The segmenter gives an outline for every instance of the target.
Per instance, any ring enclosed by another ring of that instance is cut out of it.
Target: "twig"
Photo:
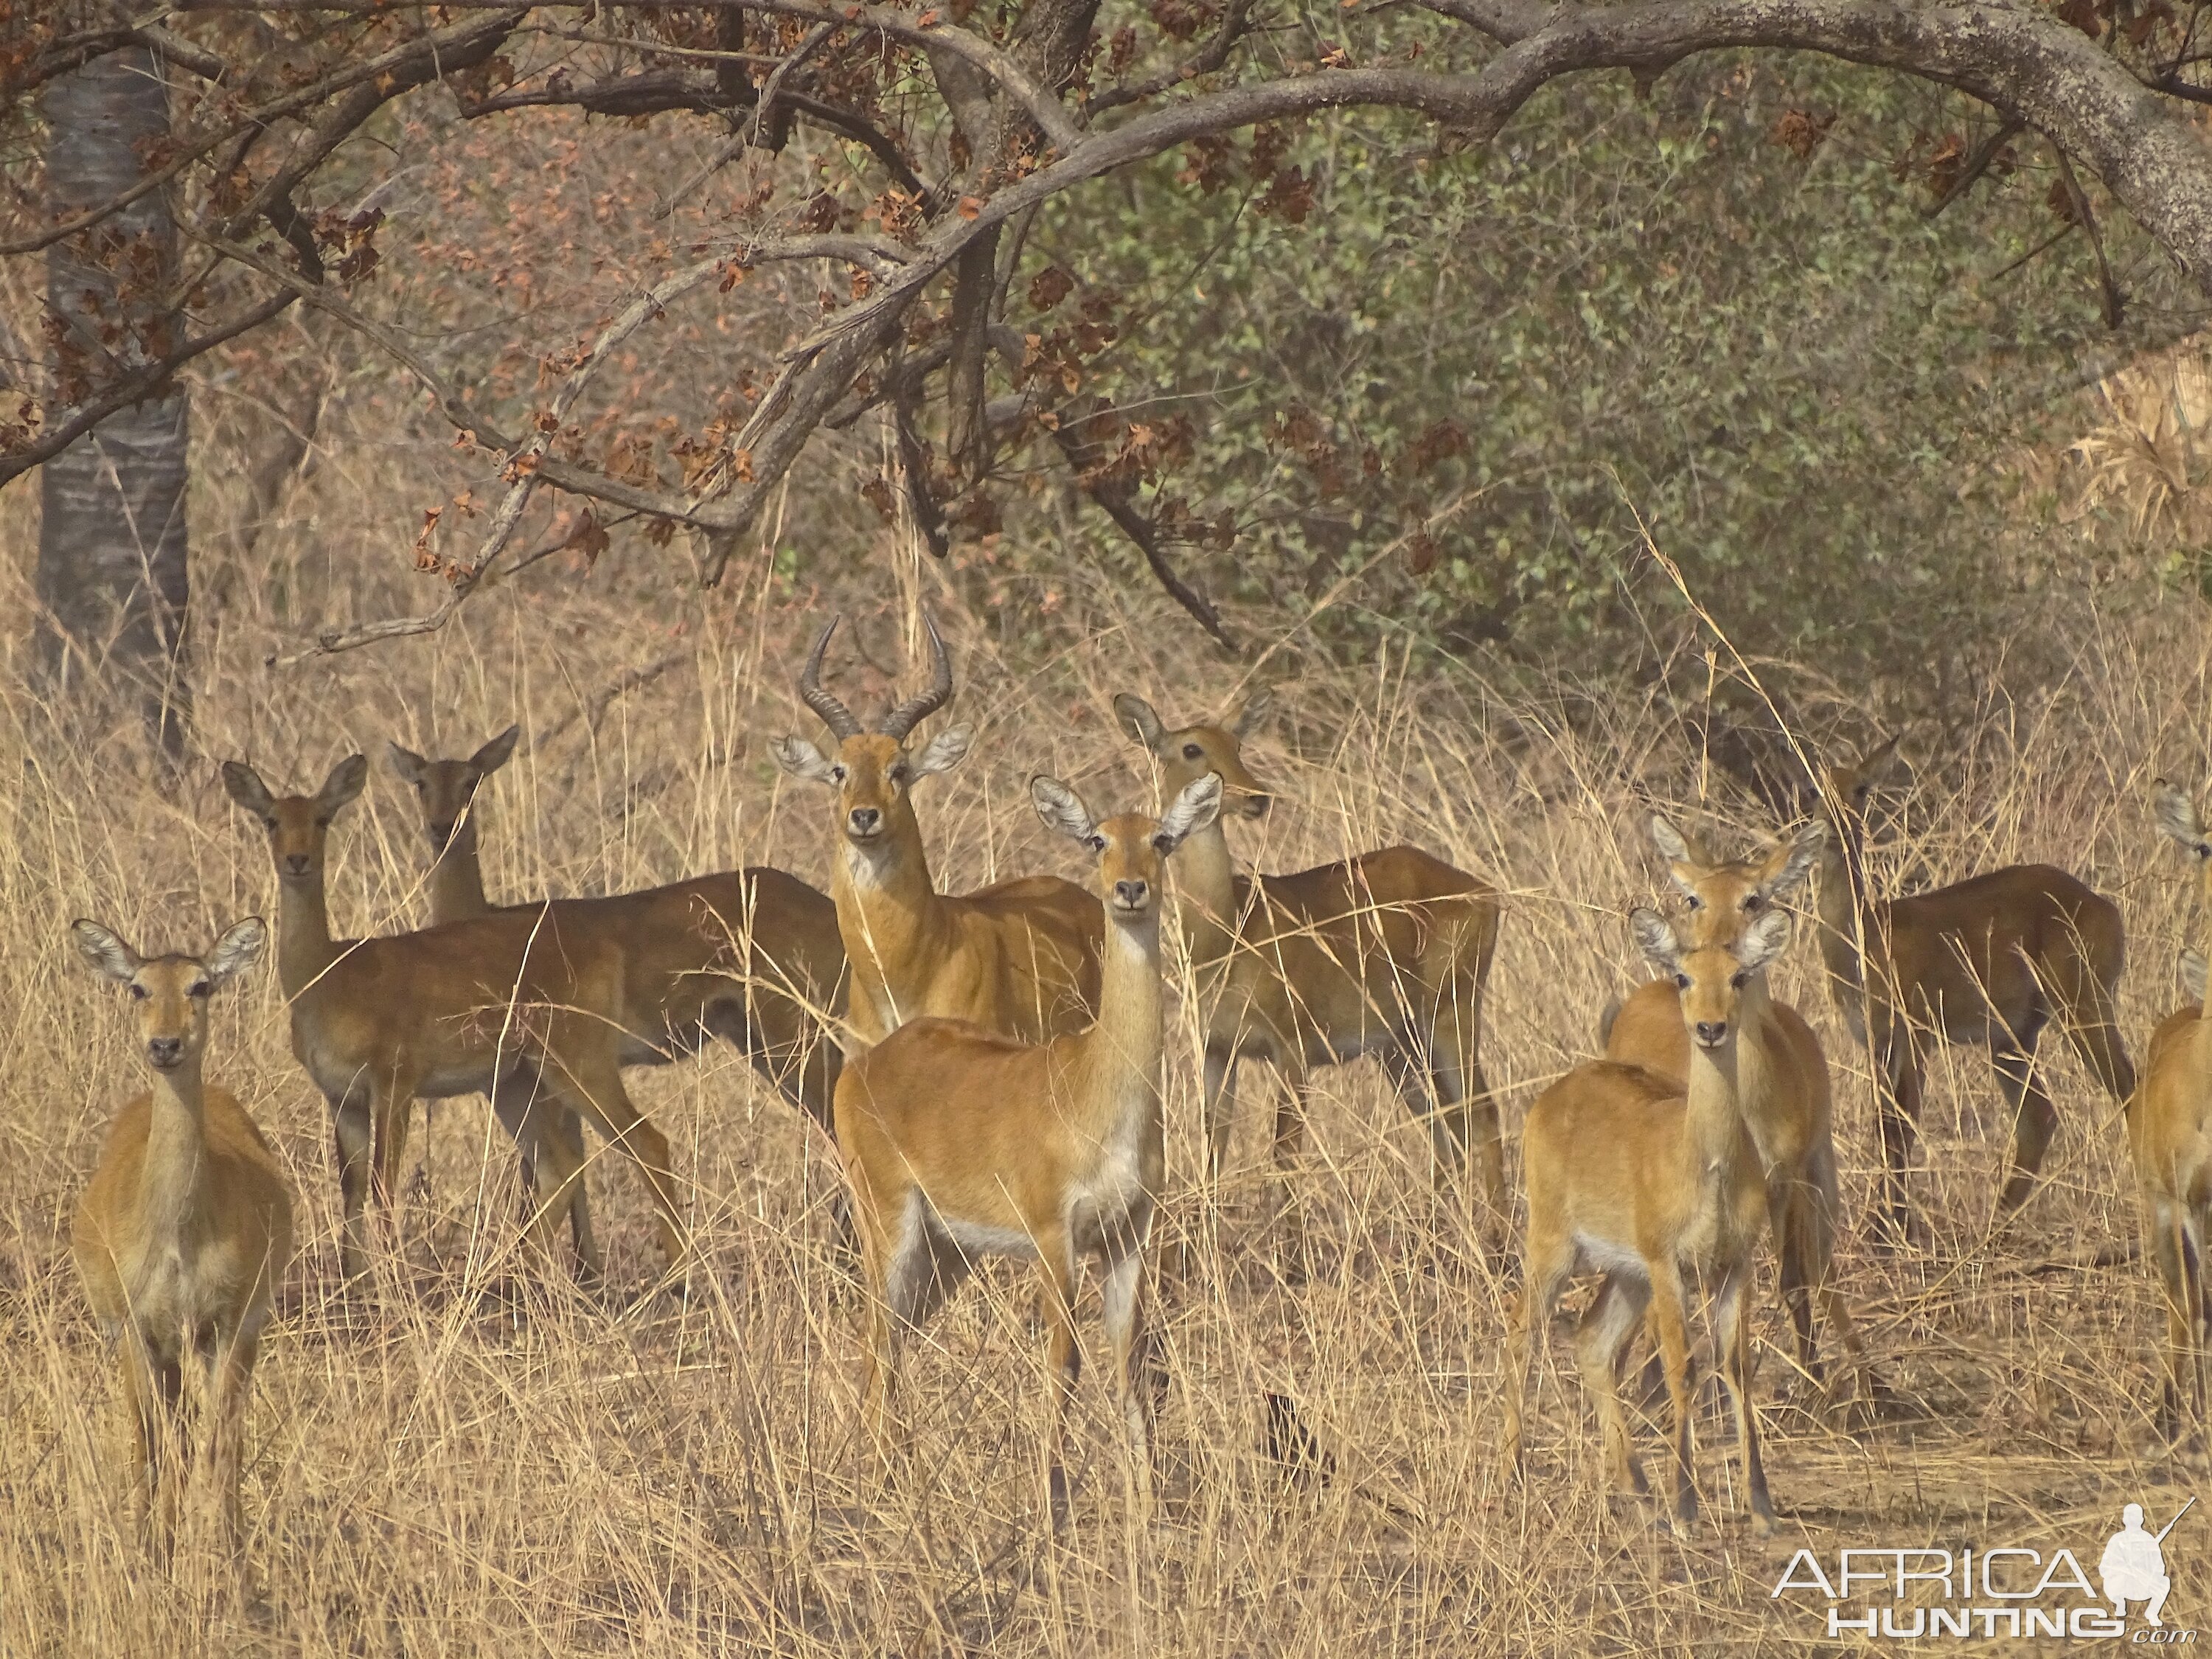
[[[1215,36],[1192,58],[1153,76],[1127,85],[1108,88],[1083,105],[1086,115],[1092,118],[1107,110],[1149,99],[1224,66],[1236,44],[1246,33],[1253,0],[1233,0]]]
[[[2007,116],[1998,127],[1976,147],[1960,173],[1938,199],[1921,210],[1923,217],[1930,219],[1939,216],[1970,189],[1985,172],[2003,146],[2024,130],[2025,124],[2014,117]]]
[[[1985,281],[1994,282],[2001,279],[2027,264],[2062,240],[2076,227],[2069,222],[2031,249],[1990,275]]]
[[[595,696],[587,706],[574,710],[552,724],[539,730],[532,741],[540,747],[556,739],[580,721],[595,728],[608,709],[618,698],[659,678],[671,668],[691,659],[692,652],[681,651],[669,653],[652,663],[623,670],[609,687]]]
[[[739,132],[732,136],[667,196],[657,202],[650,216],[656,220],[666,218],[687,198],[744,150],[757,145],[765,129],[765,119],[788,74],[836,33],[838,25],[823,21],[811,30],[793,52],[779,60],[757,94],[754,109]]]
[[[2090,204],[2063,148],[2053,143],[2051,146],[2075,213],[2090,239],[2099,270],[2102,293],[2104,320],[2108,329],[2117,331],[2122,325],[2124,301],[2111,270]]]
[[[487,573],[503,549],[538,483],[543,459],[592,376],[611,353],[647,320],[665,314],[666,305],[716,274],[724,262],[709,258],[662,280],[620,313],[604,330],[562,384],[550,410],[538,418],[535,430],[522,451],[509,458],[505,469],[514,478],[471,565],[473,571]]]
[[[185,346],[133,374],[101,398],[80,409],[77,414],[27,447],[0,457],[0,488],[58,453],[111,415],[153,396],[185,363],[274,319],[294,303],[296,295],[289,292],[270,297],[235,319],[188,342]]]

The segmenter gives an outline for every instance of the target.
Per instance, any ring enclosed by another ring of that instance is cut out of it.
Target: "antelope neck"
[[[436,858],[432,869],[429,887],[432,919],[434,924],[475,918],[488,914],[489,908],[483,882],[473,822],[465,819]]]
[[[1744,1130],[1738,1081],[1738,1045],[1741,1027],[1739,1022],[1736,1035],[1717,1050],[1692,1041],[1686,1095],[1688,1130],[1697,1170],[1703,1172],[1724,1163]]]
[[[303,878],[280,878],[277,964],[280,980],[288,1000],[295,1001],[337,958],[339,951],[328,927],[325,880],[320,873]]]
[[[1219,817],[1214,822],[1188,836],[1176,853],[1176,865],[1181,920],[1193,960],[1204,965],[1225,957],[1233,945],[1237,922],[1234,866]]]
[[[1090,1097],[1108,1121],[1097,1126],[1103,1135],[1138,1113],[1148,1134],[1160,1129],[1162,1111],[1161,1060],[1164,1022],[1160,969],[1159,917],[1157,905],[1139,921],[1120,921],[1109,916],[1101,977],[1101,1000],[1097,1023],[1072,1040],[1080,1045],[1091,1082]]]
[[[141,1177],[141,1217],[148,1237],[172,1237],[187,1230],[202,1208],[202,1185],[207,1151],[203,1109],[201,1057],[195,1054],[169,1071],[155,1070],[152,1074],[150,1123]]]
[[[833,866],[832,893],[857,989],[866,988],[873,1001],[896,1004],[916,995],[911,985],[890,984],[886,964],[897,963],[909,974],[932,952],[938,931],[937,896],[925,850],[909,818],[902,834],[888,827],[873,848],[862,849],[847,839]],[[887,1025],[911,1015],[912,1009],[890,1014]]]
[[[1816,908],[1820,921],[1820,945],[1824,963],[1832,976],[1856,988],[1865,983],[1860,946],[1861,928],[1871,933],[1873,920],[1866,900],[1864,875],[1855,829],[1836,817],[1821,859]]]

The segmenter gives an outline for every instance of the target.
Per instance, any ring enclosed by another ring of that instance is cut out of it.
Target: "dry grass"
[[[1539,1375],[1526,1489],[1503,1486],[1492,1467],[1507,1297],[1457,1209],[1429,1198],[1425,1140],[1368,1062],[1320,1077],[1314,1153],[1292,1182],[1312,1244],[1306,1282],[1285,1282],[1261,1146],[1273,1084],[1248,1066],[1237,1172],[1195,1277],[1164,1303],[1164,1506],[1149,1528],[1129,1518],[1119,1439],[1095,1369],[1080,1390],[1076,1528],[1055,1547],[1036,1527],[1042,1373],[1016,1277],[988,1273],[936,1325],[911,1376],[921,1451],[907,1487],[876,1491],[856,1440],[859,1309],[829,1258],[829,1153],[729,1050],[633,1080],[677,1148],[706,1266],[692,1304],[591,1305],[552,1287],[520,1310],[483,1294],[513,1265],[515,1160],[479,1102],[442,1106],[374,1318],[355,1318],[335,1287],[335,1194],[325,1107],[291,1061],[273,972],[226,994],[210,1066],[274,1135],[301,1195],[303,1247],[259,1378],[246,1502],[259,1600],[238,1610],[201,1554],[156,1572],[118,1527],[113,1380],[66,1261],[65,1223],[112,1105],[137,1084],[118,1012],[64,948],[67,919],[95,913],[144,944],[204,944],[222,921],[275,902],[261,839],[219,793],[212,761],[239,753],[300,787],[356,747],[376,757],[377,783],[334,836],[334,919],[347,929],[396,930],[423,915],[422,848],[381,741],[453,753],[518,717],[532,736],[484,806],[495,896],[611,890],[741,862],[777,862],[823,883],[825,801],[781,781],[763,740],[796,725],[786,688],[812,602],[770,576],[717,597],[621,585],[604,573],[590,585],[487,594],[448,635],[274,674],[259,665],[279,631],[252,582],[206,637],[200,760],[174,799],[141,781],[132,740],[56,745],[20,699],[8,712],[14,856],[0,861],[8,1158],[0,1169],[0,1652],[501,1655],[583,1652],[1338,1654],[1779,1650],[1806,1645],[1819,1615],[1767,1595],[1796,1547],[1986,1540],[2094,1549],[2131,1497],[2164,1513],[2173,1466],[2149,1434],[2155,1296],[2140,1265],[2083,1267],[2133,1237],[2133,1196],[2115,1110],[2063,1052],[2045,1052],[2064,1123],[2044,1189],[2008,1232],[1990,1232],[2002,1129],[1986,1062],[1949,1052],[1933,1067],[1921,1184],[1939,1241],[1929,1256],[1875,1254],[1864,1230],[1875,1151],[1866,1069],[1816,989],[1809,934],[1779,972],[1835,1062],[1850,1229],[1841,1261],[1880,1367],[1911,1409],[1850,1433],[1775,1403],[1787,1366],[1763,1352],[1778,1538],[1754,1542],[1740,1520],[1718,1420],[1701,1434],[1709,1522],[1669,1538],[1593,1490],[1596,1448],[1562,1336]],[[1637,825],[1641,802],[1743,818],[1659,714],[1407,681],[1389,659],[1357,675],[1301,672],[1252,758],[1285,805],[1239,849],[1261,867],[1290,867],[1404,838],[1491,877],[1510,893],[1484,1054],[1511,1134],[1535,1089],[1588,1050],[1596,1009],[1634,974],[1620,910],[1656,885]],[[2199,774],[2206,686],[2194,615],[2085,621],[2078,677],[1911,796],[1879,862],[1885,880],[1941,881],[2008,860],[2052,859],[2120,896],[2135,945],[2121,1007],[2133,1050],[2170,1005],[2181,886],[2142,810],[2152,773]],[[1106,712],[1113,690],[1140,688],[1171,718],[1219,704],[1233,689],[1164,611],[1076,595],[1082,646],[1039,668],[997,657],[982,620],[948,605],[975,756],[925,789],[926,830],[948,884],[1072,866],[1024,804],[1030,771],[1059,771],[1103,806],[1152,795]],[[1170,1068],[1170,1231],[1198,1231],[1195,1028],[1185,999]],[[617,1285],[638,1288],[656,1269],[641,1185],[618,1158],[593,1170]],[[1263,1452],[1267,1394],[1286,1395],[1335,1458],[1328,1484],[1288,1482]],[[2174,1614],[2189,1622],[2206,1590],[2184,1534]],[[599,706],[624,671],[672,659],[650,682]]]

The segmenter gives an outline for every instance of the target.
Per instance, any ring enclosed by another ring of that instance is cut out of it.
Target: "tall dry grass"
[[[1866,1067],[1820,993],[1808,930],[1778,972],[1836,1066],[1847,1212],[1842,1275],[1899,1411],[1846,1431],[1778,1401],[1788,1372],[1771,1303],[1757,1317],[1778,1537],[1749,1539],[1717,1419],[1702,1430],[1709,1522],[1675,1537],[1596,1492],[1597,1449],[1562,1333],[1540,1373],[1526,1486],[1495,1475],[1499,1339],[1510,1291],[1457,1206],[1430,1196],[1426,1140],[1370,1062],[1319,1075],[1312,1153],[1288,1183],[1310,1240],[1303,1282],[1287,1270],[1264,1147],[1273,1085],[1248,1066],[1238,1152],[1217,1225],[1198,1205],[1197,1027],[1182,972],[1170,1074],[1170,1234],[1194,1244],[1193,1276],[1164,1297],[1163,1505],[1146,1527],[1126,1506],[1120,1437],[1095,1369],[1079,1390],[1077,1525],[1054,1546],[1036,1522],[1043,1376],[1021,1279],[996,1271],[962,1294],[917,1350],[909,1390],[920,1451],[905,1486],[877,1489],[857,1434],[859,1305],[831,1261],[832,1154],[728,1049],[631,1080],[674,1144],[703,1260],[691,1304],[626,1299],[657,1272],[641,1185],[618,1157],[593,1165],[617,1292],[601,1305],[550,1285],[520,1304],[488,1292],[517,1272],[514,1158],[480,1102],[439,1107],[371,1317],[338,1292],[326,1110],[291,1060],[273,972],[225,993],[210,1066],[272,1134],[296,1186],[304,1244],[259,1373],[246,1498],[256,1598],[239,1607],[204,1550],[157,1571],[120,1526],[116,1388],[65,1258],[65,1221],[113,1105],[137,1085],[121,1018],[64,946],[69,918],[96,914],[147,945],[200,945],[227,919],[276,903],[262,836],[220,794],[213,763],[234,754],[301,788],[354,749],[376,757],[376,783],[333,836],[333,918],[345,930],[392,931],[422,919],[424,848],[380,744],[458,753],[515,719],[526,741],[482,805],[494,896],[610,891],[744,862],[776,862],[826,885],[827,801],[781,780],[764,741],[804,725],[787,688],[818,604],[763,557],[732,589],[702,597],[637,571],[484,593],[446,634],[280,671],[262,663],[300,629],[300,593],[258,568],[204,623],[196,762],[171,794],[146,780],[132,734],[59,743],[24,692],[5,703],[11,855],[0,861],[0,1094],[9,1103],[0,1196],[0,1650],[8,1654],[1037,1653],[1286,1654],[1778,1650],[1805,1646],[1819,1615],[1767,1594],[1795,1547],[1982,1540],[2095,1548],[2124,1503],[2181,1478],[2149,1431],[2156,1320],[2116,1110],[2056,1044],[2044,1055],[2064,1122],[2043,1190],[2008,1230],[1991,1227],[2005,1126],[1985,1059],[1946,1050],[1931,1069],[1921,1197],[1937,1239],[1929,1255],[1879,1255],[1866,1232],[1876,1154]],[[1650,804],[1719,823],[1754,820],[1659,703],[1414,677],[1395,654],[1352,672],[1315,667],[1291,637],[1249,677],[1278,684],[1283,712],[1250,750],[1283,805],[1231,836],[1254,866],[1284,869],[1406,839],[1492,878],[1509,896],[1483,1053],[1511,1137],[1533,1093],[1589,1048],[1598,1007],[1639,975],[1620,914],[1661,884],[1640,827]],[[2143,808],[2152,775],[2201,775],[2208,684],[2198,613],[2154,608],[2121,617],[2082,611],[2076,672],[2039,706],[1993,708],[1978,740],[1896,799],[1876,878],[1902,886],[2035,858],[2080,870],[2123,903],[2133,942],[2121,1010],[2133,1051],[2171,1005],[2181,885]],[[1137,688],[1173,720],[1217,708],[1239,689],[1162,606],[1097,589],[1067,593],[1069,650],[1041,663],[1001,653],[999,630],[896,550],[862,633],[873,662],[896,670],[896,600],[926,594],[946,615],[975,753],[921,793],[927,837],[945,884],[1075,866],[1031,819],[1024,781],[1051,769],[1102,806],[1152,799],[1152,783],[1109,719],[1111,693]],[[1296,1480],[1267,1454],[1268,1395],[1285,1395],[1334,1462],[1332,1480]],[[323,502],[312,543],[364,606],[410,605],[345,547],[343,491]],[[2170,1542],[2183,1623],[2210,1589],[2186,1531]],[[839,683],[866,697],[889,682],[848,656]],[[1814,742],[1863,738],[1838,703]]]

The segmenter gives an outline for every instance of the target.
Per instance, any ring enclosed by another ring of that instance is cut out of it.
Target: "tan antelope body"
[[[1396,846],[1297,873],[1248,877],[1237,874],[1219,819],[1194,834],[1178,863],[1182,923],[1204,996],[1206,1114],[1211,1175],[1221,1176],[1234,1127],[1236,1061],[1247,1055],[1268,1060],[1283,1077],[1289,1094],[1275,1123],[1278,1163],[1294,1156],[1303,1138],[1309,1073],[1370,1053],[1381,1061],[1409,1109],[1429,1125],[1437,1172],[1458,1170],[1473,1146],[1487,1201],[1500,1217],[1506,1206],[1497,1110],[1479,1060],[1482,996],[1494,953],[1499,912],[1497,891],[1486,884],[1412,847]],[[1227,812],[1261,817],[1273,796],[1244,766],[1240,740],[1261,706],[1256,701],[1224,725],[1169,730],[1145,700],[1123,693],[1114,704],[1125,731],[1156,758],[1168,796],[1210,772],[1224,779]]]
[[[1095,1258],[1103,1274],[1103,1318],[1114,1352],[1117,1395],[1147,1488],[1149,1451],[1143,1404],[1133,1373],[1140,1345],[1143,1256],[1164,1178],[1162,1052],[1164,1040],[1158,908],[1165,859],[1218,811],[1220,782],[1208,776],[1187,787],[1159,822],[1134,813],[1098,823],[1066,786],[1040,777],[1031,786],[1040,817],[1096,852],[1109,933],[1097,1023],[1082,1032],[1028,1046],[969,1022],[927,1018],[907,1023],[848,1064],[837,1087],[836,1123],[853,1190],[871,1295],[866,1404],[879,1443],[889,1432],[899,1348],[985,1254],[1036,1259],[1042,1268],[1053,1394],[1047,1485],[1054,1520],[1065,1519],[1068,1493],[1059,1452],[1063,1418],[1079,1368],[1072,1314],[1081,1261]]]
[[[1886,1216],[1900,1235],[1914,1228],[1904,1184],[1921,1107],[1927,1048],[1934,1042],[1985,1044],[2014,1121],[2013,1168],[2000,1196],[2000,1212],[2014,1211],[2030,1194],[2057,1123],[2057,1114],[2035,1073],[2035,1048],[2045,1026],[2056,1021],[2087,1067],[2118,1103],[2132,1096],[2136,1077],[2115,1023],[2114,1002],[2126,952],[2118,908],[2067,872],[2044,864],[2006,867],[1924,894],[1878,902],[1866,896],[1863,856],[1864,814],[1869,792],[1894,750],[1894,740],[1858,766],[1831,768],[1825,784],[1832,832],[1822,862],[1820,887],[1820,945],[1833,998],[1872,1060],[1885,1159]]]
[[[246,1408],[260,1340],[292,1254],[292,1206],[286,1182],[270,1146],[234,1096],[203,1080],[211,992],[258,957],[267,935],[259,918],[248,918],[228,930],[202,959],[179,954],[146,959],[97,922],[76,921],[76,943],[96,970],[131,988],[154,1087],[130,1101],[115,1119],[73,1221],[72,1252],[94,1315],[121,1352],[125,1400],[135,1446],[131,1510],[142,1528],[158,1499],[157,1549],[175,1530],[184,1475],[163,1443],[183,1435],[183,1367],[189,1358],[204,1367],[213,1405],[210,1455],[228,1540],[240,1541],[239,1486]]]
[[[1712,1344],[1733,1408],[1754,1532],[1771,1531],[1772,1518],[1749,1390],[1749,1352],[1743,1305],[1759,1242],[1771,1225],[1765,1172],[1741,1107],[1739,1022],[1743,992],[1789,941],[1788,915],[1770,910],[1752,921],[1732,944],[1686,947],[1663,919],[1647,908],[1631,916],[1645,954],[1671,974],[1679,993],[1680,1017],[1692,1038],[1686,1084],[1616,1060],[1585,1061],[1546,1089],[1528,1113],[1522,1139],[1529,1212],[1523,1254],[1524,1286],[1508,1332],[1505,1453],[1509,1471],[1520,1466],[1526,1376],[1533,1334],[1543,1330],[1566,1279],[1579,1269],[1603,1273],[1604,1284],[1580,1325],[1579,1370],[1595,1396],[1608,1473],[1617,1486],[1648,1491],[1618,1399],[1620,1354],[1649,1310],[1670,1395],[1678,1518],[1694,1520],[1698,1504],[1692,1474],[1686,1274],[1713,1285]]]
[[[2129,1140],[2138,1184],[2144,1247],[2159,1270],[2166,1310],[2166,1358],[2160,1424],[2169,1435],[2181,1429],[2185,1415],[2201,1424],[2206,1407],[2205,1361],[2208,1332],[2204,1252],[2212,1233],[2212,1021],[2205,1018],[2205,955],[2185,950],[2180,965],[2185,989],[2195,1000],[2161,1021],[2151,1041],[2138,1088],[2128,1112]],[[2153,799],[2158,827],[2192,855],[2201,902],[2212,910],[2212,838],[2203,830],[2196,807],[2181,792],[2160,779]]]
[[[1752,975],[1739,994],[1735,1061],[1739,1108],[1762,1164],[1781,1292],[1795,1330],[1800,1365],[1815,1382],[1821,1377],[1811,1305],[1817,1296],[1827,1322],[1850,1356],[1862,1398],[1870,1395],[1863,1352],[1832,1268],[1841,1214],[1829,1068],[1820,1041],[1793,1006],[1771,997],[1764,971]],[[1808,877],[1826,838],[1818,823],[1765,856],[1723,863],[1715,860],[1662,816],[1653,816],[1651,833],[1692,912],[1690,941],[1695,947],[1727,946]],[[1669,976],[1643,984],[1620,1007],[1606,1034],[1606,1059],[1642,1066],[1680,1086],[1690,1080],[1692,1046],[1676,982]]]
[[[314,797],[274,797],[251,768],[233,761],[223,768],[227,790],[267,829],[281,890],[277,970],[289,1006],[293,1051],[333,1110],[345,1215],[343,1255],[349,1277],[366,1267],[365,1209],[373,1184],[384,1203],[393,1196],[413,1100],[484,1093],[531,1162],[541,1201],[535,1232],[541,1244],[557,1224],[581,1176],[581,1149],[558,1131],[567,1112],[586,1115],[636,1163],[649,1183],[670,1267],[684,1267],[684,1236],[665,1139],[632,1104],[620,1078],[627,964],[619,942],[589,927],[565,902],[489,915],[410,934],[340,940],[330,933],[325,884],[325,842],[331,821],[363,787],[368,764],[356,755],[339,763]],[[600,1267],[592,1248],[584,1264],[595,1275]]]
[[[828,1130],[839,1052],[824,1017],[840,999],[845,963],[835,906],[827,896],[781,869],[759,866],[607,896],[560,901],[585,927],[620,938],[628,956],[623,1064],[655,1066],[696,1053],[709,1035],[743,1049],[763,1077]],[[492,906],[486,898],[478,854],[475,795],[483,781],[508,759],[520,728],[511,727],[466,759],[428,759],[391,744],[394,769],[415,787],[434,857],[429,888],[433,925],[536,908],[534,904]]]
[[[829,785],[837,792],[839,852],[833,859],[832,895],[849,971],[848,1017],[858,1046],[871,1046],[907,1020],[925,1017],[963,1019],[1026,1043],[1087,1027],[1097,1008],[1104,921],[1096,896],[1057,877],[1023,877],[957,897],[937,891],[911,804],[910,788],[920,777],[948,770],[965,755],[972,736],[965,726],[948,727],[915,756],[905,745],[915,725],[951,699],[951,662],[933,621],[925,618],[933,664],[933,688],[896,706],[872,732],[820,685],[820,669],[836,619],[822,630],[799,679],[799,694],[839,739],[832,757],[800,738],[787,737],[776,746],[779,763],[793,776]]]

